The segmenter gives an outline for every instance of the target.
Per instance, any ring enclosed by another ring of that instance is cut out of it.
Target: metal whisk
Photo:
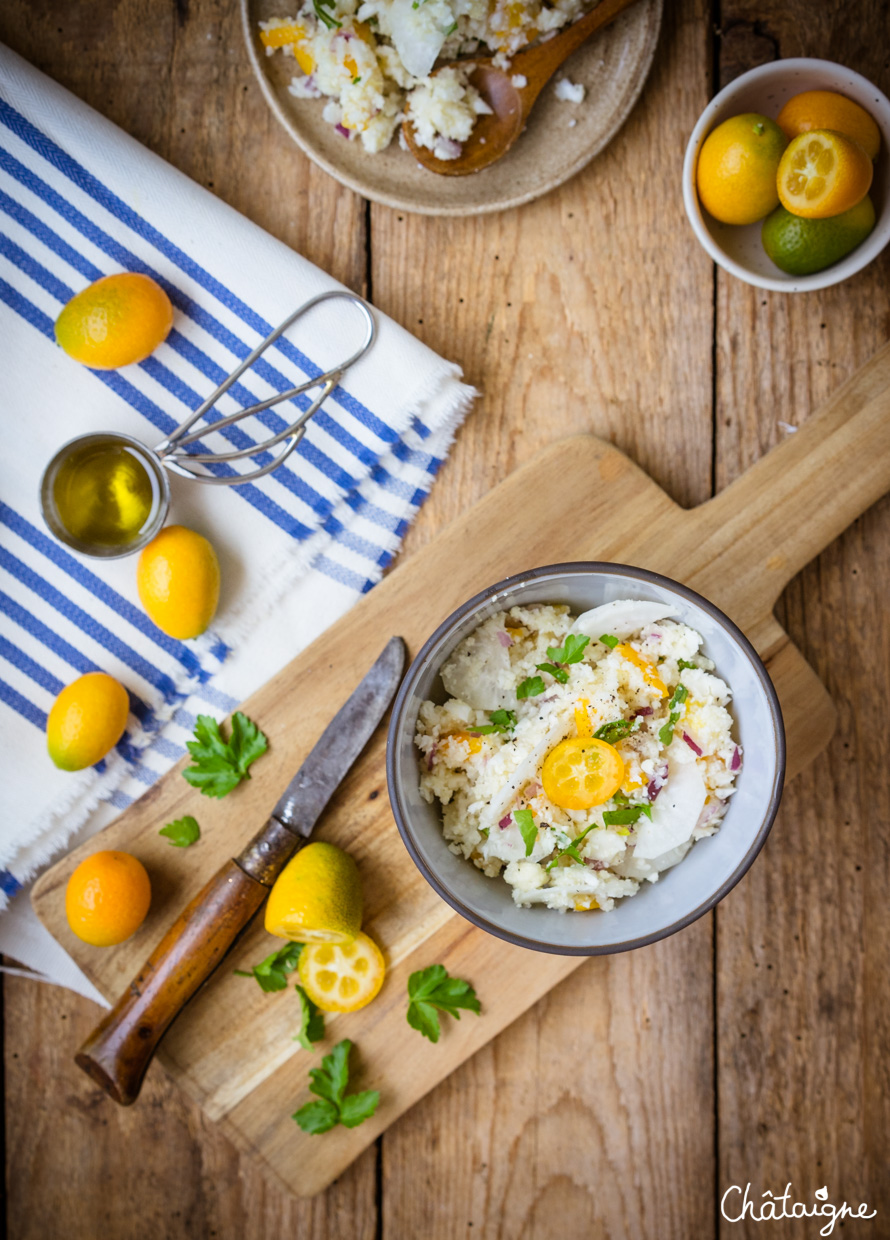
[[[134,553],[147,544],[164,525],[171,500],[166,470],[205,484],[231,486],[257,481],[280,466],[293,453],[306,431],[307,424],[352,366],[372,347],[377,329],[371,309],[363,299],[345,290],[335,290],[317,295],[302,305],[253,350],[195,411],[161,442],[152,449],[131,436],[115,432],[85,434],[65,444],[50,461],[41,480],[41,508],[50,532],[77,552],[100,558],[116,558]],[[337,299],[352,302],[364,321],[366,335],[354,353],[326,372],[192,431],[192,428],[287,329],[319,304]],[[67,462],[75,468],[80,456],[109,451],[128,455],[131,461],[141,465],[152,493],[150,514],[132,537],[115,537],[110,541],[87,537],[69,527],[60,512],[55,484]],[[224,452],[188,452],[188,448],[209,433],[223,430],[243,420],[317,388],[318,396],[283,430],[245,448]],[[219,475],[204,471],[204,466],[255,458],[271,450],[273,459],[246,472]]]
[[[370,307],[363,299],[347,291],[336,290],[318,295],[302,305],[265,339],[170,436],[152,449],[165,467],[175,473],[211,485],[238,485],[256,480],[270,473],[288,458],[303,437],[308,422],[348,371],[370,348],[375,338],[376,326]],[[337,299],[349,301],[357,307],[365,322],[365,337],[359,348],[348,358],[323,374],[216,421],[197,431],[187,433],[287,329],[318,304]],[[190,453],[183,450],[211,431],[219,431],[317,387],[321,388],[317,397],[291,424],[274,436],[244,449],[221,453]],[[197,470],[192,466],[253,458],[280,445],[284,445],[269,463],[247,473],[219,476]]]

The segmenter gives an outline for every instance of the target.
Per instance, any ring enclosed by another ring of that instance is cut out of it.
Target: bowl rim
[[[764,845],[774,822],[782,796],[786,766],[786,746],[783,717],[777,693],[761,658],[739,627],[719,608],[697,592],[667,576],[645,568],[606,561],[578,561],[537,567],[511,576],[481,590],[448,615],[421,647],[405,674],[394,703],[387,735],[386,770],[388,792],[393,815],[404,845],[421,874],[447,904],[475,926],[513,945],[549,954],[583,957],[616,954],[657,942],[687,927],[717,905],[745,875]],[[579,573],[603,576],[625,576],[672,591],[707,612],[732,637],[748,659],[765,694],[773,728],[776,751],[775,774],[766,809],[755,838],[731,874],[693,909],[661,929],[615,943],[571,947],[557,946],[532,937],[511,932],[477,913],[450,891],[427,864],[415,844],[397,780],[395,761],[397,738],[413,686],[434,647],[468,615],[502,592],[507,592],[527,582]]]
[[[856,275],[878,257],[890,240],[890,202],[886,202],[871,234],[845,258],[819,272],[800,277],[762,276],[736,262],[718,245],[704,222],[695,184],[695,170],[700,146],[712,127],[717,114],[739,89],[750,82],[777,76],[804,69],[844,74],[877,96],[876,102],[883,106],[890,117],[890,100],[872,81],[848,66],[821,58],[811,57],[794,57],[766,62],[734,78],[710,100],[700,114],[687,143],[682,172],[682,191],[685,211],[696,238],[714,261],[731,275],[756,288],[787,293],[814,291],[830,287]],[[884,139],[884,158],[890,157],[890,127],[876,119]]]

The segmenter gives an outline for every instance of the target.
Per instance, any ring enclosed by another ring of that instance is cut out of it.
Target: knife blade
[[[263,903],[271,886],[293,853],[303,845],[334,792],[376,729],[397,690],[407,654],[401,637],[392,639],[351,696],[335,715],[288,786],[264,827],[240,854],[219,870],[174,922],[143,967],[76,1055],[76,1063],[116,1101],[126,1106],[135,1101],[150,1060],[170,1024],[217,967]]]
[[[308,838],[331,797],[365,746],[391,703],[402,677],[406,656],[405,643],[401,637],[393,637],[351,696],[334,716],[282,795],[270,816],[297,834]]]

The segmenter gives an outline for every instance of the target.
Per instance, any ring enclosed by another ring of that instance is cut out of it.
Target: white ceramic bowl
[[[762,847],[779,806],[785,766],[784,730],[776,692],[760,659],[740,630],[710,602],[673,580],[644,569],[611,563],[585,562],[537,568],[497,583],[468,601],[444,621],[419,652],[406,675],[394,705],[387,746],[387,783],[395,820],[409,853],[428,882],[456,911],[481,928],[519,946],[562,955],[593,955],[625,951],[670,935],[706,913],[740,880]],[[744,761],[721,828],[714,836],[697,841],[683,861],[605,914],[562,913],[541,907],[519,908],[514,904],[509,886],[501,878],[488,878],[469,861],[452,853],[443,837],[440,808],[423,800],[419,791],[420,767],[414,739],[420,703],[429,698],[442,702],[447,698],[438,671],[459,643],[489,616],[515,605],[566,603],[576,613],[622,598],[646,599],[675,605],[679,618],[703,635],[705,652],[732,689],[735,732],[744,750]]]
[[[717,94],[701,114],[687,145],[683,171],[683,193],[686,212],[698,240],[721,267],[749,284],[769,290],[793,292],[821,289],[840,282],[866,267],[890,241],[890,100],[875,86],[853,70],[823,59],[792,58],[764,64],[738,77]],[[725,225],[713,219],[699,204],[696,186],[696,174],[699,151],[706,137],[718,124],[739,113],[754,111],[775,119],[786,101],[795,95],[813,89],[837,91],[858,103],[872,115],[881,130],[882,141],[870,194],[876,209],[876,224],[870,236],[848,256],[822,271],[808,276],[790,276],[775,266],[765,253],[761,240],[762,221],[748,226]]]

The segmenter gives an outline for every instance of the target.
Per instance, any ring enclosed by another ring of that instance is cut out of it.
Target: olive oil
[[[90,436],[86,442],[75,444],[59,463],[52,481],[52,497],[57,519],[73,539],[95,548],[123,548],[135,541],[154,519],[161,501],[160,489],[156,479],[134,449],[114,437]]]

